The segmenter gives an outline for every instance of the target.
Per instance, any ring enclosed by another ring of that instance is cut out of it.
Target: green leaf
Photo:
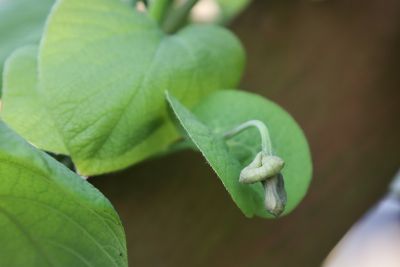
[[[234,201],[246,216],[251,217],[255,215],[263,217],[271,217],[264,207],[264,193],[261,183],[248,185],[239,183],[239,173],[255,156],[260,150],[260,136],[256,129],[247,130],[228,140],[224,139],[223,134],[235,127],[249,120],[259,120],[265,123],[269,129],[274,154],[282,158],[286,163],[282,172],[288,197],[285,214],[293,210],[299,203],[306,193],[311,178],[312,170],[311,158],[307,142],[300,128],[290,115],[277,105],[259,96],[245,92],[225,90],[214,93],[205,99],[191,112],[186,108],[175,98],[169,95],[168,100],[174,112],[192,140],[202,153],[219,177]]]
[[[3,63],[8,55],[15,49],[23,45],[34,43],[39,41],[43,28],[46,17],[54,1],[52,0],[1,0],[0,5],[0,74],[2,71]],[[0,85],[2,79],[0,75]]]
[[[68,152],[59,133],[55,131],[56,127],[53,120],[38,96],[37,92],[39,85],[37,79],[37,53],[38,51],[36,46],[29,46],[18,49],[8,59],[5,65],[4,73],[6,78],[4,81],[3,112],[1,113],[3,120],[8,121],[15,131],[29,140],[34,141],[35,145],[43,149],[57,153],[67,154]],[[20,79],[22,74],[25,79]],[[30,114],[29,118],[24,114]]]
[[[31,98],[32,93],[27,93],[28,101],[41,101],[33,105],[42,105],[55,125],[54,129],[48,132],[52,140],[58,140],[58,147],[54,148],[55,141],[43,144],[46,140],[23,135],[31,142],[41,148],[47,149],[52,146],[52,151],[58,152],[66,150],[72,158],[80,173],[87,175],[94,175],[121,169],[167,149],[168,145],[177,138],[178,134],[168,119],[163,92],[167,89],[174,93],[185,105],[192,106],[205,96],[218,89],[235,86],[240,79],[244,59],[243,50],[237,39],[225,29],[214,26],[189,26],[174,35],[165,35],[152,19],[117,0],[62,0],[57,2],[49,18],[39,51],[38,62],[38,85],[34,93],[38,96]],[[26,121],[32,117],[34,111],[18,106],[20,120]],[[8,71],[5,77],[7,81],[15,80],[25,74],[18,71]],[[18,89],[18,83],[6,82],[5,93],[30,89]],[[15,120],[9,117],[5,120],[14,128]],[[4,112],[7,113],[7,101],[4,101]],[[38,127],[47,127],[39,122]]]
[[[117,214],[107,199],[97,190],[87,182],[44,153],[31,146],[9,129],[5,124],[0,121],[0,241],[1,245],[0,254],[0,266],[21,266],[28,267],[63,266],[67,267],[92,266],[100,267],[121,266],[127,266],[127,253],[123,228]]]

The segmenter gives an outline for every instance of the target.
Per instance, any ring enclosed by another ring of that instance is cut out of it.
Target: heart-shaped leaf
[[[264,207],[264,191],[261,183],[251,184],[243,184],[239,182],[239,176],[242,169],[249,164],[261,149],[259,133],[254,129],[247,130],[229,139],[222,137],[226,132],[249,120],[260,120],[266,124],[270,133],[273,152],[285,161],[285,166],[282,172],[287,193],[287,204],[284,214],[288,213],[294,209],[305,195],[311,178],[312,170],[311,159],[307,142],[300,128],[291,116],[277,105],[259,96],[244,92],[227,90],[216,92],[206,98],[196,107],[192,113],[170,94],[166,96],[174,112],[191,139],[202,153],[221,180],[234,201],[246,216],[250,217],[254,215],[265,217],[271,217]]]
[[[12,64],[21,64],[26,59],[16,59],[19,55],[14,55],[8,64],[10,70],[5,72],[4,100],[4,115],[12,104],[7,104],[7,94],[13,91],[25,92],[19,97],[29,97],[29,101],[37,102],[26,106],[43,106],[38,112],[45,112],[52,123],[45,120],[44,126],[39,120],[36,127],[47,129],[50,123],[55,126],[47,132],[49,141],[24,131],[24,137],[41,148],[55,152],[70,154],[81,174],[92,175],[118,170],[164,150],[178,135],[173,126],[168,120],[163,93],[167,89],[174,93],[185,105],[192,106],[209,93],[218,89],[234,86],[240,79],[244,59],[242,47],[236,38],[225,29],[214,26],[189,26],[173,35],[165,35],[152,19],[117,0],[62,0],[57,2],[50,15],[40,48],[37,66],[37,85],[27,84],[24,89],[16,77],[27,74],[18,71],[23,67]],[[12,108],[20,111],[16,120],[14,115],[4,116],[6,121],[15,129],[25,127],[20,123],[30,120],[31,116],[40,117],[35,109],[20,106]],[[29,73],[36,72],[32,68]]]
[[[70,267],[87,266],[122,267],[127,265],[127,253],[123,228],[117,214],[107,199],[97,190],[87,182],[47,155],[31,146],[19,137],[0,121],[0,266],[24,266],[29,267],[60,266]]]

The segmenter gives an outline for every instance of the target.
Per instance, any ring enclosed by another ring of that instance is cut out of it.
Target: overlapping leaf
[[[45,266],[76,267],[84,266],[109,267],[127,267],[127,253],[123,228],[117,214],[109,202],[103,195],[87,182],[44,153],[37,150],[19,137],[0,121],[0,266],[47,267]]]
[[[235,86],[241,75],[243,64],[243,51],[237,39],[227,31],[216,26],[189,26],[174,35],[165,35],[151,19],[144,14],[139,13],[117,0],[62,0],[57,2],[49,18],[37,58],[36,71],[32,62],[35,57],[34,49],[19,51],[10,58],[5,76],[3,116],[8,123],[32,143],[43,149],[70,155],[81,173],[91,175],[118,170],[164,150],[178,135],[168,119],[162,93],[167,89],[174,93],[185,105],[192,106],[209,93],[222,88]],[[35,123],[35,128],[46,129],[48,139],[28,128],[24,123],[32,118],[43,118]],[[26,74],[37,73],[35,84],[19,77],[27,77]],[[28,61],[32,63],[22,73],[22,64]],[[12,100],[15,96],[18,91],[18,100]],[[16,106],[16,101],[25,104]],[[14,110],[19,110],[18,116]]]
[[[191,112],[172,96],[167,97],[174,112],[191,139],[197,146],[221,180],[235,202],[245,215],[250,217],[254,215],[265,217],[271,217],[264,208],[264,193],[261,183],[249,185],[239,183],[239,173],[254,157],[260,150],[260,140],[259,133],[254,129],[250,129],[228,140],[223,139],[223,133],[249,120],[259,120],[265,123],[270,131],[273,153],[280,156],[286,163],[282,173],[284,177],[288,200],[284,215],[293,210],[299,203],[306,193],[311,178],[312,168],[311,159],[307,142],[300,128],[290,115],[277,105],[257,95],[238,91],[219,91],[206,98]]]
[[[54,1],[52,0],[1,0],[0,5],[0,73],[2,73],[3,64],[5,60],[13,50],[23,45],[34,43],[39,41],[47,15]],[[0,85],[2,78],[0,74]],[[1,85],[0,87],[0,96],[1,94]]]

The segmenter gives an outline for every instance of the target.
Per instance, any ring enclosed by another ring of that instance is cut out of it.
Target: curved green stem
[[[166,19],[164,24],[163,25],[163,29],[168,33],[173,33],[180,29],[186,22],[188,15],[193,7],[197,2],[199,0],[186,0],[184,4],[172,12],[171,13]]]
[[[149,16],[156,20],[160,25],[161,25],[164,19],[165,15],[169,8],[172,2],[172,0],[151,0],[150,3],[148,10],[148,12]]]
[[[261,140],[261,145],[262,151],[266,153],[268,155],[272,155],[272,147],[268,128],[267,127],[262,121],[258,120],[251,120],[244,123],[225,133],[224,136],[226,138],[230,138],[238,134],[244,130],[250,127],[256,127],[258,130],[260,134]]]

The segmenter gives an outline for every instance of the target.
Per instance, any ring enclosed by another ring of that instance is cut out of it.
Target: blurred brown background
[[[400,0],[351,0],[299,1],[270,0],[253,2],[247,10],[233,22],[232,29],[243,42],[248,54],[248,66],[241,88],[259,93],[281,104],[296,118],[304,129],[312,149],[314,164],[314,178],[307,196],[296,211],[287,217],[277,220],[246,219],[235,206],[220,182],[201,156],[192,152],[185,152],[165,158],[145,162],[121,173],[91,179],[93,183],[112,201],[124,222],[127,234],[130,266],[226,266],[233,267],[272,266],[277,267],[300,266],[318,266],[349,227],[376,201],[385,193],[389,182],[400,165],[400,89]]]

